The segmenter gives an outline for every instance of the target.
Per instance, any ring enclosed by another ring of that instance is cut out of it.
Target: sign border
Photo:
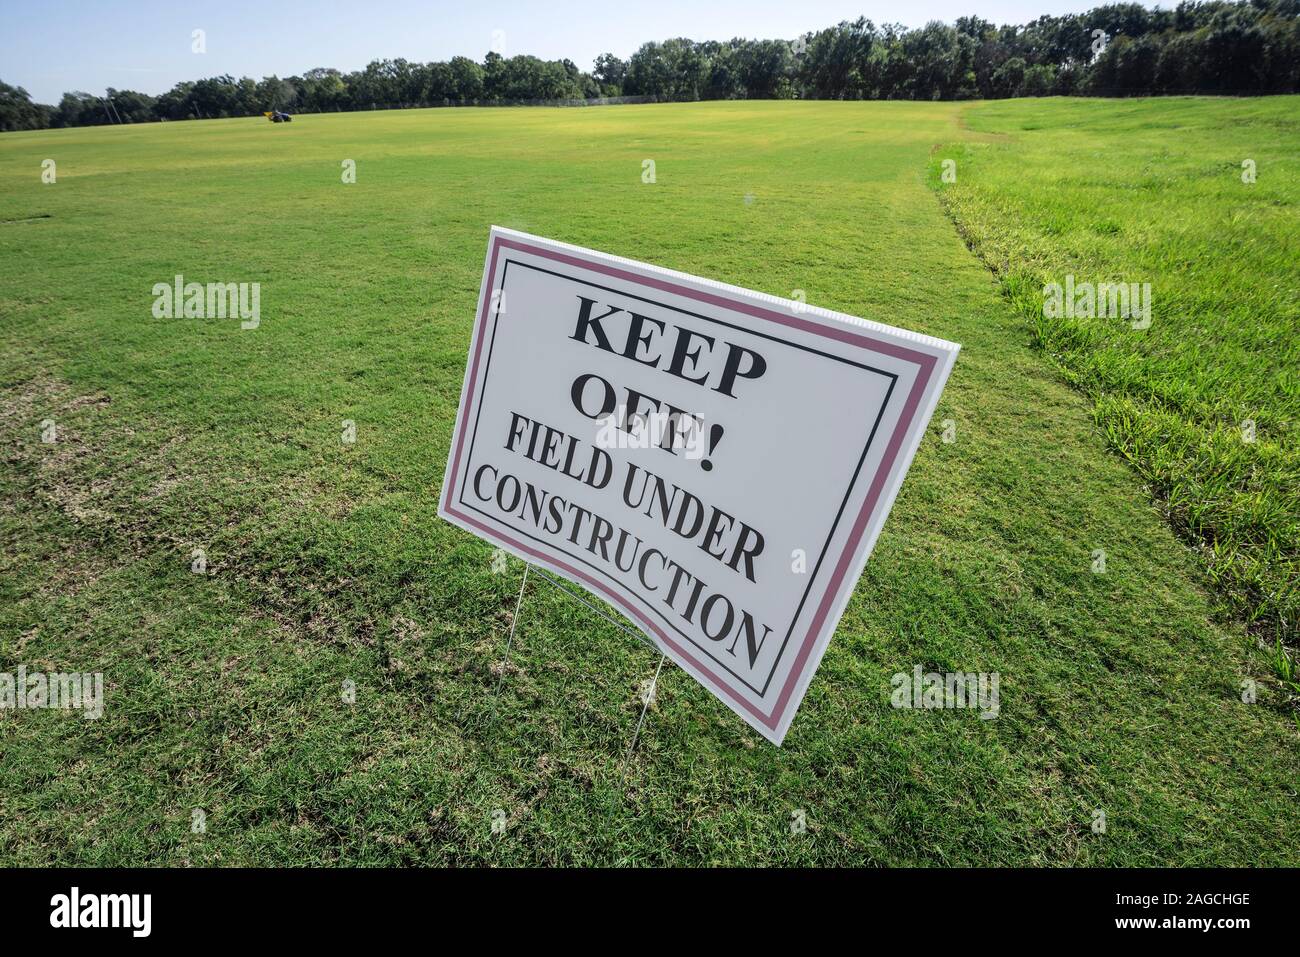
[[[629,615],[663,649],[666,644],[679,664],[685,659],[692,673],[712,686],[721,698],[773,743],[780,744],[833,632],[826,622],[838,622],[902,481],[884,493],[886,483],[897,468],[905,475],[925,430],[916,425],[928,422],[960,347],[956,344],[799,303],[499,227],[492,226],[469,357],[440,496],[439,515],[469,530],[477,530],[526,560],[537,561],[601,595]],[[917,365],[917,373],[844,545],[771,712],[767,713],[726,684],[722,683],[633,604],[598,580],[453,508],[465,437],[466,401],[475,392],[500,252],[510,249],[726,309],[880,353]],[[935,351],[924,351],[866,335],[877,330]],[[754,299],[784,308],[784,312],[753,303]],[[654,274],[649,276],[627,271],[625,265]],[[806,316],[832,321],[828,324],[810,321]],[[857,571],[851,578],[847,572],[856,565]]]

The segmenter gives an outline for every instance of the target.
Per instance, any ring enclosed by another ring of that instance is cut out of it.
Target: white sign
[[[810,682],[905,475],[958,352],[951,342],[496,227],[492,229],[460,406],[441,495],[440,516],[577,584],[623,611],[661,650],[766,737],[779,745]]]

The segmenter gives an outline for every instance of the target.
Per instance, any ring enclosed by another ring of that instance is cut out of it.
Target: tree
[[[92,94],[80,91],[66,92],[53,113],[51,126],[60,127],[107,125],[113,121],[102,98]]]
[[[483,89],[483,97],[487,102],[492,102],[498,99],[504,83],[504,58],[495,51],[489,51],[484,58],[482,69]]]
[[[131,123],[149,122],[154,119],[155,98],[145,94],[129,90],[116,90],[109,87],[105,97],[110,103],[114,114],[120,118],[122,122]]]
[[[195,83],[186,81],[179,83],[166,93],[162,94],[155,103],[155,112],[159,119],[174,120],[186,119],[192,117],[191,97]]]
[[[457,56],[448,62],[454,79],[455,96],[451,99],[463,103],[476,103],[485,96],[485,73],[483,67],[467,57]]]
[[[625,87],[626,92],[638,95],[669,96],[673,88],[670,66],[661,52],[659,43],[649,42],[644,44],[633,54],[628,63]]]
[[[1025,69],[1019,95],[1033,97],[1049,96],[1057,86],[1057,69],[1053,64],[1032,64]]]
[[[228,74],[216,77],[206,78],[195,82],[190,90],[188,99],[192,114],[200,118],[222,118],[231,116],[242,115],[239,107],[238,86],[233,77]]]
[[[1146,34],[1134,40],[1123,37],[1126,42],[1117,45],[1114,73],[1117,95],[1136,95],[1153,90],[1158,60],[1162,46],[1161,41],[1151,34]]]
[[[608,96],[617,96],[622,95],[623,86],[626,78],[628,67],[627,63],[611,53],[605,53],[596,57],[593,67],[592,75],[600,87],[601,95]]]
[[[743,77],[742,55],[740,46],[744,41],[733,40],[726,43],[709,42],[701,45],[701,52],[708,64],[708,71],[702,96],[706,99],[732,99],[744,97],[746,92]]]
[[[442,62],[433,62],[426,65],[422,72],[422,82],[421,101],[427,104],[450,103],[458,101],[455,75],[449,63]]]
[[[868,19],[861,18],[852,22],[842,22],[836,26],[815,33],[808,39],[801,57],[799,74],[806,91],[812,96],[820,98],[843,98],[861,90],[862,72],[876,42],[875,27]]]
[[[912,67],[912,75],[907,86],[907,93],[911,98],[928,100],[953,99],[962,87],[971,61],[970,41],[962,37],[957,30],[937,21],[931,21],[918,31],[908,31],[903,40],[903,52]]]
[[[992,80],[994,95],[1000,97],[1012,97],[1018,95],[1023,84],[1026,67],[1025,61],[1019,57],[1012,57],[1006,61],[993,73]]]
[[[294,85],[275,76],[265,78],[255,86],[255,101],[261,105],[261,109],[249,108],[243,115],[269,111],[288,111],[297,107],[298,93]]]
[[[775,98],[788,91],[789,81],[794,72],[794,58],[789,42],[774,40],[757,41],[732,41],[738,55],[740,79],[748,98]]]
[[[10,131],[40,129],[50,127],[53,112],[49,107],[33,103],[28,92],[24,88],[10,85],[0,81],[0,131]]]
[[[320,112],[340,110],[348,107],[348,90],[341,73],[334,68],[314,68],[306,72],[301,81],[302,89],[300,107],[308,110]]]
[[[686,38],[674,38],[663,42],[660,49],[665,60],[670,78],[669,95],[674,99],[692,101],[699,99],[707,84],[708,72],[708,65],[702,53],[695,42]]]

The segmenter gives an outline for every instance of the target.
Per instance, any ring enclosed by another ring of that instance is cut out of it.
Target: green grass
[[[1093,406],[1034,346],[1034,331],[963,242],[925,182],[935,144],[978,141],[955,104],[772,103],[665,105],[583,110],[444,110],[305,116],[288,126],[241,120],[11,134],[0,139],[0,669],[104,671],[108,705],[101,721],[42,711],[0,712],[0,859],[9,864],[1241,864],[1297,864],[1296,730],[1284,685],[1241,625],[1216,614],[1208,576],[1092,421]],[[685,674],[667,669],[635,753],[625,756],[655,655],[544,583],[530,584],[499,697],[493,695],[522,567],[493,575],[490,547],[435,518],[487,235],[493,222],[782,295],[803,288],[810,302],[962,342],[962,355],[892,515],[782,750],[769,746]],[[926,669],[1000,672],[1001,716],[890,708],[890,676],[919,664]],[[154,320],[150,287],[179,273],[194,281],[260,281],[262,327],[242,332],[237,321]],[[1047,131],[1070,107],[1034,104]],[[189,572],[193,548],[206,549],[210,575]],[[58,183],[41,185],[40,161],[57,159]],[[641,184],[641,159],[656,159],[658,183]],[[357,184],[340,183],[340,161],[357,160]],[[341,420],[357,421],[357,444],[340,443]],[[47,417],[61,430],[53,446],[38,441]],[[191,833],[192,809],[207,811],[207,833]],[[794,810],[806,812],[807,833],[790,833]],[[1097,548],[1107,551],[1106,574],[1090,571]],[[507,832],[492,835],[494,810],[507,813]],[[1256,703],[1241,701],[1246,679],[1259,683]],[[356,682],[356,704],[340,700],[344,680]],[[956,422],[956,442],[941,441],[943,419]]]
[[[990,142],[962,143],[936,153],[958,159],[957,183],[940,185],[942,198],[975,250],[997,271],[1007,295],[1035,331],[1035,340],[1094,402],[1094,416],[1110,445],[1134,466],[1176,528],[1197,551],[1233,609],[1255,624],[1269,645],[1280,638],[1294,647],[1300,632],[1300,194],[1300,116],[1294,96],[1255,100],[1023,101],[984,105],[966,113],[971,130],[991,135]],[[1044,284],[1064,281],[1068,273],[1078,281],[1151,283],[1151,328],[1135,329],[1122,319],[1045,317]],[[1255,162],[1256,182],[1243,182],[1243,160]]]

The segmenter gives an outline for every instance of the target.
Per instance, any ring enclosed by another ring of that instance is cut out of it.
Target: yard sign
[[[828,644],[917,448],[959,349],[950,342],[496,227],[492,228],[460,405],[441,494],[439,515],[510,552],[572,581],[618,608],[666,654],[771,741],[780,744]]]

